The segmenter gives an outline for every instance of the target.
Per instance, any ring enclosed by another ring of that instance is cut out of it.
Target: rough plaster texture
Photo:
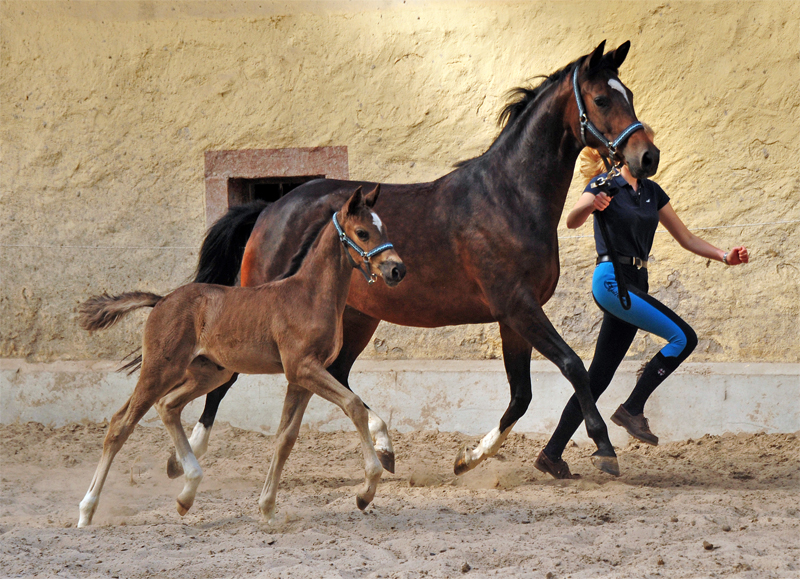
[[[0,134],[3,142],[0,198],[0,356],[34,361],[116,359],[139,344],[143,315],[133,316],[116,329],[91,336],[76,329],[73,309],[90,294],[138,289],[165,292],[190,278],[205,227],[204,153],[217,150],[347,146],[351,178],[394,182],[427,181],[448,172],[454,162],[484,152],[498,131],[495,121],[507,90],[554,70],[593,48],[604,37],[614,46],[630,38],[633,48],[620,76],[636,95],[637,113],[655,128],[663,159],[657,178],[690,229],[746,224],[741,227],[697,231],[717,246],[749,245],[752,265],[727,269],[684,252],[663,232],[656,236],[651,282],[655,295],[686,318],[701,336],[695,362],[759,361],[794,362],[800,360],[798,269],[797,151],[800,147],[799,78],[800,4],[793,1],[719,2],[606,1],[558,2],[2,2],[0,58]],[[590,357],[600,316],[588,293],[594,255],[589,228],[561,232],[562,281],[547,309],[556,326],[583,358]],[[494,326],[417,330],[382,325],[364,356],[375,358],[499,358],[499,334]],[[653,353],[660,345],[642,336],[629,354],[633,360]],[[567,206],[577,198],[580,188],[575,184]]]

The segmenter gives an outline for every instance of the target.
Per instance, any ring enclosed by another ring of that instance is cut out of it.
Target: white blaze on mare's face
[[[630,101],[627,92],[622,84],[619,80],[615,79],[609,79],[608,82],[609,86],[613,89],[616,90],[622,94],[629,105]]]
[[[382,222],[376,213],[372,212],[371,211],[372,219],[373,223],[379,231],[379,232],[383,232],[382,226]]]

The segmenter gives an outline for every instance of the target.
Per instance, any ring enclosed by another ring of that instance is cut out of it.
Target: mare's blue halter
[[[578,75],[580,66],[576,65],[573,75],[573,89],[580,117],[581,135],[582,145],[588,146],[586,142],[586,132],[587,130],[601,142],[608,149],[610,161],[614,161],[617,154],[617,149],[636,131],[644,128],[642,123],[638,121],[634,122],[621,132],[613,142],[608,140],[602,132],[589,120],[584,103],[582,98],[578,81]],[[620,162],[613,164],[604,156],[600,155],[609,170],[607,175],[599,185],[603,185],[619,174],[619,170]]]
[[[338,212],[333,215],[332,220],[340,239],[345,249],[345,252],[352,266],[360,271],[364,276],[368,284],[373,284],[377,278],[377,275],[371,272],[369,268],[370,264],[370,259],[382,252],[393,248],[393,243],[385,243],[376,247],[369,251],[365,251],[346,234],[340,225],[337,219]],[[362,257],[364,264],[364,270],[360,264],[357,264],[348,250],[348,246],[356,251]]]

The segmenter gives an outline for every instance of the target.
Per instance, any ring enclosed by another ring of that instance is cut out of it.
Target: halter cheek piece
[[[617,156],[617,149],[636,131],[644,128],[642,123],[638,121],[634,122],[621,132],[613,142],[608,140],[605,136],[588,118],[584,102],[582,98],[578,81],[578,75],[580,66],[576,66],[573,73],[573,89],[580,117],[581,139],[583,145],[588,146],[586,142],[586,132],[587,130],[603,144],[608,149],[609,157],[601,156],[608,170],[606,177],[597,181],[598,186],[602,186],[619,174],[619,167],[622,162],[617,162],[612,166],[612,161],[615,161]]]
[[[393,248],[393,243],[385,243],[376,247],[369,251],[365,251],[346,234],[340,225],[337,219],[338,212],[333,215],[332,220],[344,248],[349,261],[354,268],[359,270],[364,276],[368,284],[373,284],[378,276],[370,271],[370,259],[376,255]],[[356,251],[363,259],[363,267],[354,260],[348,249],[348,246]]]

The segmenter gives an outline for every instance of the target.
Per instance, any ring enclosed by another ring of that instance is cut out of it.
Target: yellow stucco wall
[[[620,77],[635,92],[638,116],[655,127],[663,158],[657,179],[688,226],[723,248],[741,242],[750,248],[753,264],[730,269],[686,253],[665,233],[657,233],[650,281],[655,295],[692,323],[701,339],[692,361],[800,361],[798,268],[800,112],[800,3],[793,1],[719,2],[583,1],[555,2],[3,2],[0,93],[2,164],[0,185],[0,356],[32,360],[117,358],[139,344],[143,313],[107,332],[90,336],[75,327],[75,306],[92,293],[143,289],[165,292],[190,278],[205,225],[203,155],[206,150],[347,145],[351,178],[393,182],[426,181],[448,172],[454,162],[482,153],[497,134],[496,120],[507,90],[563,66],[607,38],[613,47],[630,38],[633,47]],[[600,317],[589,291],[594,252],[589,227],[561,233],[562,280],[546,311],[580,356],[590,357]],[[417,330],[382,325],[364,356],[400,358],[487,358],[501,355],[495,326]],[[657,342],[641,336],[630,353],[635,359],[658,349]],[[575,183],[567,208],[580,193]]]

